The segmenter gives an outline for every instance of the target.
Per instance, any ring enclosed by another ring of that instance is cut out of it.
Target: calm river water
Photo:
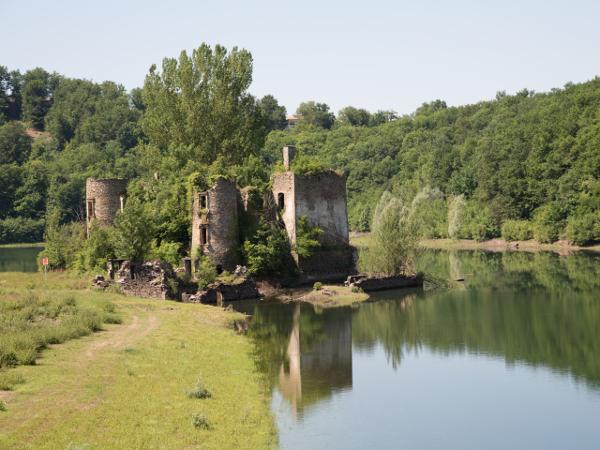
[[[247,307],[253,316],[249,335],[256,343],[258,365],[267,376],[272,390],[272,408],[279,430],[281,448],[291,449],[600,449],[600,257],[579,253],[565,258],[550,254],[461,252],[457,253],[429,251],[420,258],[419,266],[439,275],[464,276],[466,281],[462,289],[429,291],[417,290],[389,292],[376,297],[379,301],[346,308],[320,310],[308,305],[260,303]]]
[[[44,248],[40,246],[38,247],[8,248],[0,246],[0,272],[34,272],[38,270],[37,263],[37,256]]]

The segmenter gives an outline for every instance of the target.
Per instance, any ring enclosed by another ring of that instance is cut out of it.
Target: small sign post
[[[47,280],[47,270],[49,262],[47,257],[43,257],[45,258],[42,258],[41,262],[44,267],[44,270],[45,280]]]

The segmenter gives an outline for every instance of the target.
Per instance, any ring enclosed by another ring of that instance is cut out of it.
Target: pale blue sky
[[[254,81],[251,90],[257,96],[271,93],[292,112],[301,101],[314,100],[328,103],[335,112],[347,105],[375,109],[393,109],[401,113],[410,113],[423,102],[439,98],[454,106],[492,98],[499,89],[512,93],[524,88],[545,91],[569,82],[587,81],[600,73],[600,2],[591,0],[479,1],[468,0],[442,1],[351,1],[190,1],[116,0],[94,1],[56,0],[50,1],[0,0],[0,65],[24,70],[38,66],[70,76],[100,81],[110,79],[131,88],[141,86],[149,67],[166,56],[177,56],[182,49],[192,50],[202,42],[242,47],[251,51],[254,58]]]

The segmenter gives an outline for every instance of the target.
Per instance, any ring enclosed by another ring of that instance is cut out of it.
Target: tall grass
[[[58,293],[54,293],[48,298],[32,291],[26,291],[15,298],[5,298],[0,301],[0,369],[21,365],[34,365],[40,351],[48,345],[62,343],[68,340],[86,335],[101,329],[103,323],[118,323],[119,319],[114,313],[114,305],[107,303],[95,305],[80,305],[73,296]]]

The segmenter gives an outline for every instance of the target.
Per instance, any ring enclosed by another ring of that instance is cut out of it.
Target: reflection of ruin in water
[[[293,311],[293,320],[286,353],[287,360],[280,364],[278,383],[281,394],[290,402],[294,418],[301,416],[304,408],[335,393],[352,387],[352,310],[348,308],[326,311],[319,315],[307,309],[303,312],[300,304],[296,304]]]

